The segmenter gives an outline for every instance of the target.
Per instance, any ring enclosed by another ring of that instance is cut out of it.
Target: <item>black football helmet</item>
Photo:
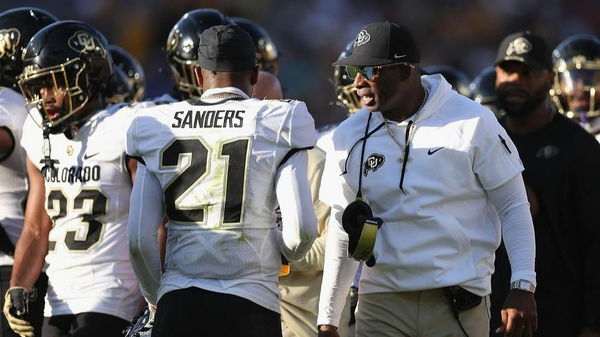
[[[22,59],[24,50],[32,36],[39,30],[48,25],[58,21],[56,17],[44,10],[32,7],[21,7],[8,10],[0,13],[0,85],[19,90],[17,83],[18,77],[21,73],[23,69],[23,63]]]
[[[450,66],[440,65],[432,65],[421,68],[425,74],[441,74],[452,87],[456,91],[465,96],[469,97],[469,80],[466,74],[459,70],[455,68]]]
[[[357,91],[353,84],[354,80],[348,76],[344,66],[334,66],[333,82],[337,100],[337,104],[341,105],[347,109],[349,115],[353,114],[361,109],[360,98],[357,93]],[[338,58],[338,60],[347,57],[352,54],[354,42],[352,39],[347,45]]]
[[[235,17],[230,19],[237,25],[249,33],[255,45],[256,51],[256,62],[260,70],[268,72],[275,76],[278,74],[278,51],[273,41],[265,29],[256,23],[246,18],[240,17]]]
[[[132,98],[135,92],[132,85],[124,71],[117,66],[113,64],[113,75],[105,93],[105,99],[107,103],[133,103]]]
[[[495,86],[496,74],[494,67],[489,66],[482,70],[473,80],[469,85],[470,96],[472,100],[490,109],[498,117],[502,114],[498,105]]]
[[[552,52],[555,75],[555,79],[551,94],[553,100],[560,112],[571,118],[577,118],[583,124],[588,124],[590,119],[600,116],[600,39],[592,35],[584,34],[578,34],[570,37],[559,44]]]
[[[104,36],[98,31],[85,23],[77,21],[59,21],[44,28],[35,34],[28,44],[23,57],[24,69],[19,80],[19,85],[28,105],[37,107],[43,117],[44,126],[49,128],[51,133],[59,133],[63,131],[72,123],[83,120],[87,117],[76,113],[81,110],[87,103],[96,98],[103,103],[106,87],[110,85],[113,74],[111,55],[107,51],[108,44]]]
[[[145,76],[144,71],[140,63],[129,53],[120,47],[115,45],[109,45],[108,49],[112,57],[115,73],[117,68],[125,75],[129,85],[122,88],[128,88],[129,92],[125,94],[124,98],[126,102],[137,102],[143,99],[145,88]]]
[[[167,59],[175,79],[178,92],[184,98],[199,97],[202,93],[202,89],[197,83],[194,68],[198,66],[198,51],[200,34],[207,28],[217,25],[224,25],[233,24],[233,22],[216,9],[197,9],[188,12],[181,17],[171,30],[168,37],[166,47]]]

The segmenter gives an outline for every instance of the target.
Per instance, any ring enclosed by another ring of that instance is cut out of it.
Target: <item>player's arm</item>
[[[157,232],[164,218],[165,213],[162,189],[158,180],[153,174],[148,171],[144,165],[139,165],[134,183],[131,197],[128,228],[129,252],[131,263],[140,283],[142,293],[148,302],[153,305],[157,305],[157,293],[160,285],[161,271],[161,262],[159,244]]]
[[[36,293],[33,287],[41,272],[45,257],[48,250],[48,237],[52,224],[51,220],[44,207],[45,197],[44,181],[41,173],[27,157],[26,164],[30,185],[28,195],[28,201],[26,210],[23,230],[15,249],[15,260],[11,276],[10,287],[5,296],[3,312],[10,326],[14,331],[22,336],[28,337],[33,336],[34,328],[29,322],[23,319],[28,309],[28,302],[34,298]]]
[[[308,155],[308,162],[307,173],[311,191],[313,207],[317,218],[318,236],[313,243],[311,247],[303,258],[293,263],[293,271],[319,271],[323,270],[325,250],[325,246],[327,235],[327,224],[331,211],[329,206],[319,200],[319,191],[325,160],[325,154],[323,150],[316,147],[307,151]]]
[[[290,261],[294,261],[303,257],[311,246],[317,234],[316,219],[312,205],[311,194],[307,178],[307,161],[308,156],[305,150],[299,150],[289,157],[285,162],[280,165],[276,178],[276,194],[281,210],[283,223],[280,244],[280,252]]]
[[[344,208],[356,197],[356,191],[352,189],[341,172],[338,159],[334,151],[330,151],[327,155],[319,192],[320,199],[331,207],[331,214],[329,220],[324,262],[323,275],[319,301],[319,309],[317,323],[319,327],[319,336],[338,336],[336,328],[339,324],[344,306],[359,265],[357,261],[351,260],[348,256],[348,234],[344,231],[341,221]],[[332,144],[324,148],[334,148]]]
[[[29,186],[23,231],[17,243],[15,250],[15,261],[11,277],[10,286],[19,286],[31,289],[40,275],[48,248],[48,236],[52,226],[52,222],[45,209],[45,192],[44,179],[39,169],[27,157],[26,165],[29,181]]]
[[[138,161],[132,157],[126,156],[126,163],[127,169],[130,175],[130,177],[132,184],[134,183],[136,174]]]
[[[535,284],[535,273],[534,269],[535,259],[535,244],[533,224],[526,192],[521,174],[518,174],[506,183],[494,189],[487,191],[489,199],[495,206],[499,215],[504,243],[507,251],[512,271],[511,282],[518,280],[526,280]],[[501,311],[502,325],[496,332],[511,335],[518,331],[523,331],[525,336],[530,336],[537,328],[537,310],[533,293],[517,289],[511,289]]]

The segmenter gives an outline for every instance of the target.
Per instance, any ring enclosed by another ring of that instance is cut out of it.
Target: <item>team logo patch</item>
[[[365,30],[361,30],[357,36],[354,45],[354,47],[360,46],[365,44],[370,41],[370,34]]]
[[[89,52],[98,51],[104,56],[106,52],[102,45],[96,37],[84,31],[79,31],[69,38],[68,43],[69,47],[74,50],[81,53]]]
[[[7,57],[11,57],[14,55],[17,46],[20,40],[20,31],[15,28],[10,28],[8,29],[4,29],[0,30],[0,58]]]
[[[366,178],[368,171],[373,171],[373,172],[377,171],[385,162],[385,158],[382,154],[374,153],[369,155],[364,164],[364,171],[363,173]]]
[[[74,150],[72,145],[67,145],[66,150],[67,155],[70,156],[73,154]]]
[[[530,42],[525,38],[524,37],[520,37],[510,42],[508,47],[506,51],[506,55],[508,56],[516,54],[517,55],[521,55],[529,52],[532,50],[532,46]]]
[[[536,158],[538,158],[549,159],[558,155],[559,153],[559,149],[554,145],[547,145],[538,149],[536,153]]]

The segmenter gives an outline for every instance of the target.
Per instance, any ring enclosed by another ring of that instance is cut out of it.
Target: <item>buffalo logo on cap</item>
[[[531,51],[532,49],[532,45],[527,39],[523,37],[520,37],[510,42],[506,50],[506,55],[509,56],[515,54],[519,55],[527,53]]]
[[[357,36],[354,45],[354,47],[360,46],[366,44],[370,39],[370,34],[365,30],[361,30]]]
[[[14,55],[15,51],[20,39],[20,32],[15,28],[6,29],[0,30],[0,58],[7,56],[7,57],[11,57]]]

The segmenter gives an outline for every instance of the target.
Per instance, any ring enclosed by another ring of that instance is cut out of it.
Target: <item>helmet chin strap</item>
[[[44,158],[39,163],[44,165],[41,170],[42,175],[46,178],[56,178],[58,175],[58,168],[54,165],[59,163],[59,161],[51,158],[51,148],[49,136],[51,132],[51,127],[48,123],[44,123],[43,127],[42,125],[44,144],[43,148],[44,154]]]

